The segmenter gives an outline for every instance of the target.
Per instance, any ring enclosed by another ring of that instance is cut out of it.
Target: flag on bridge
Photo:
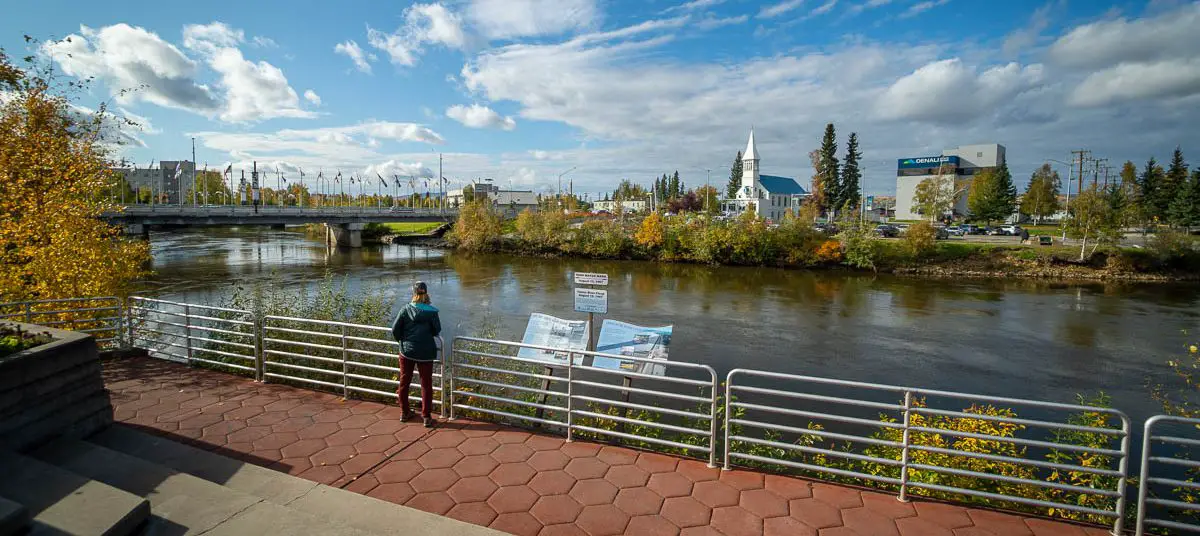
[[[182,170],[182,161],[178,161],[177,164],[176,169],[174,174],[174,178],[177,179],[181,176]]]
[[[340,183],[340,179],[342,175],[340,171],[340,169],[335,177],[335,181],[339,183]]]
[[[230,163],[224,173],[229,176],[232,172],[232,163]]]
[[[378,177],[381,183],[385,188],[389,187],[389,185],[383,177],[378,173],[377,172],[377,177]]]

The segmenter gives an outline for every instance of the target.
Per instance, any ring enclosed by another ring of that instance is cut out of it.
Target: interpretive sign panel
[[[673,326],[655,327],[645,327],[608,319],[603,321],[595,350],[601,353],[667,361]],[[652,375],[665,375],[665,366],[636,361],[597,356],[593,360],[593,366],[606,369],[619,370]]]
[[[574,294],[575,312],[606,314],[608,302],[608,290],[602,290],[583,288],[574,288]]]
[[[609,281],[609,276],[605,273],[596,273],[574,272],[574,283],[581,285],[607,286]]]
[[[551,362],[566,365],[570,350],[586,350],[588,341],[589,326],[587,321],[579,321],[567,320],[539,313],[532,313],[530,317],[522,343],[555,348],[556,352],[522,347],[518,352],[519,358]],[[582,364],[582,356],[576,356],[575,365]]]

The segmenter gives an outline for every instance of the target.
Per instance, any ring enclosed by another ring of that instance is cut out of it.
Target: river
[[[383,292],[400,304],[413,280],[425,280],[441,313],[447,336],[470,335],[486,320],[498,325],[500,338],[519,340],[530,312],[574,319],[570,274],[574,271],[610,273],[609,318],[650,326],[675,325],[670,358],[710,364],[722,375],[736,367],[1070,403],[1077,393],[1105,392],[1138,423],[1159,409],[1149,394],[1149,385],[1174,381],[1165,360],[1183,355],[1186,343],[1200,333],[1200,284],[1054,283],[1041,281],[933,280],[853,273],[562,259],[539,259],[492,255],[469,255],[401,244],[328,251],[322,242],[295,230],[250,229],[195,230],[152,234],[155,276],[144,282],[145,291],[161,298],[218,304],[237,287],[259,280],[290,288],[316,284],[328,270],[355,291]]]

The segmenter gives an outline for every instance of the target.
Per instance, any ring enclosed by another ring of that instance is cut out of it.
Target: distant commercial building
[[[597,201],[593,202],[593,211],[605,211],[614,214],[623,211],[627,213],[635,213],[646,212],[649,203],[645,200],[623,200],[618,203],[616,200],[606,200],[604,201]]]
[[[157,167],[143,169],[133,168],[117,168],[113,170],[120,174],[134,192],[147,191],[152,192],[156,199],[156,203],[174,204],[179,202],[180,196],[187,196],[190,189],[189,184],[194,171],[194,163],[187,161],[161,161]]]
[[[758,217],[776,221],[782,219],[789,209],[795,214],[803,201],[810,194],[792,178],[760,174],[759,161],[753,130],[751,130],[747,146],[742,158],[742,182],[735,198],[722,201],[722,212],[729,216],[739,215],[752,209]]]
[[[954,216],[968,216],[967,196],[975,174],[987,169],[993,169],[1006,162],[1004,146],[997,144],[980,144],[963,146],[944,150],[941,155],[906,158],[898,159],[896,188],[895,219],[908,220],[927,219],[929,215],[920,214],[913,200],[917,187],[922,181],[940,176],[944,181],[953,181],[955,191],[959,197],[951,209]]]
[[[487,199],[496,207],[508,214],[514,215],[528,208],[536,209],[538,205],[537,195],[532,190],[501,190],[497,185],[486,183],[472,184],[474,199]],[[466,196],[462,188],[451,190],[446,193],[448,206],[457,208],[466,202]]]

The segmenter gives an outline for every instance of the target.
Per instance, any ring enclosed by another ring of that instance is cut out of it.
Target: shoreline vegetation
[[[461,251],[496,253],[553,258],[562,257],[803,269],[866,271],[918,277],[1020,278],[1164,282],[1200,281],[1200,255],[1196,238],[1166,229],[1149,238],[1145,248],[1120,247],[1111,244],[1100,246],[1082,262],[1076,246],[1001,245],[936,239],[934,228],[928,223],[913,224],[906,235],[896,240],[875,237],[872,224],[843,223],[841,233],[826,235],[807,222],[788,214],[777,226],[748,214],[730,221],[720,221],[701,215],[664,216],[655,212],[641,218],[595,218],[550,211],[525,211],[509,223],[482,204],[470,203],[461,208],[458,220],[441,245]]]

